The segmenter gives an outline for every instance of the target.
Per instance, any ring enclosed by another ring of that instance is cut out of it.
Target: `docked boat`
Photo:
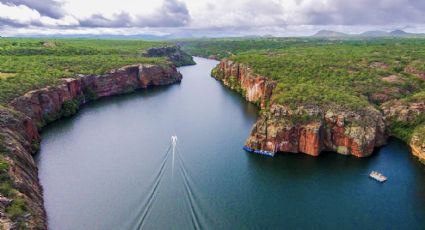
[[[377,180],[375,181],[384,182],[387,180],[387,177],[386,177],[382,174],[376,171],[372,171],[369,175],[369,177],[372,177],[370,178]]]
[[[273,152],[262,150],[256,150],[251,148],[247,146],[245,146],[242,148],[246,151],[254,153],[261,155],[272,157],[274,157],[275,153]]]

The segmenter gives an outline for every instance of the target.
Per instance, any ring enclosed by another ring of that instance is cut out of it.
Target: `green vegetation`
[[[5,159],[3,154],[1,154],[0,157],[0,194],[2,194],[4,196],[9,196],[13,195],[12,188],[10,181],[9,175],[7,174],[9,167],[8,163]]]
[[[243,93],[243,89],[241,87],[239,82],[235,76],[231,76],[227,79],[227,83],[229,87],[237,92]]]
[[[396,99],[402,99],[408,102],[425,100],[425,79],[420,76],[425,76],[425,39],[417,38],[405,38],[355,39],[335,40],[312,38],[239,38],[235,39],[210,39],[181,41],[182,49],[191,54],[205,57],[214,56],[220,59],[225,58],[250,67],[255,73],[266,77],[277,82],[277,86],[273,92],[272,102],[295,107],[299,105],[316,105],[330,107],[337,106],[344,109],[357,110],[371,106],[379,108],[380,104],[386,101]],[[408,122],[393,122],[390,128],[394,135],[408,141],[414,129],[425,122],[423,115]],[[224,74],[215,69],[212,74],[219,78]]]
[[[417,127],[414,131],[414,134],[419,138],[415,141],[418,143],[425,144],[425,123],[423,123],[423,124]]]
[[[24,215],[27,210],[27,206],[25,200],[19,197],[16,197],[12,202],[6,209],[6,213],[11,216],[12,219],[15,219]]]
[[[6,208],[6,214],[8,215],[14,220],[24,215],[27,210],[27,206],[25,200],[18,196],[17,189],[13,188],[12,184],[11,179],[8,173],[9,167],[8,163],[5,159],[4,153],[0,153],[0,193],[1,195],[9,198],[13,200],[11,202]],[[1,141],[0,139],[0,143],[1,145]]]
[[[192,55],[195,56],[205,57],[214,56],[218,59],[229,57],[229,56],[252,50],[272,50],[285,48],[294,46],[295,45],[301,45],[310,43],[313,39],[282,38],[214,38],[209,39],[192,39],[177,41],[178,44],[181,45],[183,50]],[[314,41],[318,42],[323,40],[315,39]]]
[[[352,41],[343,43],[329,44],[325,45],[319,44],[309,46],[297,47],[298,46],[272,51],[251,51],[230,57],[231,60],[248,65],[258,74],[268,77],[278,82],[278,86],[275,92],[273,100],[283,104],[304,103],[324,104],[332,102],[350,107],[358,108],[366,106],[374,93],[384,93],[393,98],[400,98],[425,89],[425,82],[417,77],[403,71],[412,62],[425,62],[425,49],[418,49],[419,46],[425,48],[425,40],[403,40],[397,42],[392,40],[387,41],[366,43],[362,41],[356,42]],[[389,82],[386,77],[394,75],[396,80]]]
[[[178,67],[188,65],[194,65],[196,64],[191,55],[189,55],[185,53],[183,53],[180,60],[175,60],[173,61],[176,66]]]
[[[421,133],[421,135],[417,135],[422,139],[423,139],[425,138],[425,129],[421,129],[417,128],[419,127],[423,124],[425,124],[425,114],[423,114],[418,116],[414,119],[410,121],[406,121],[404,122],[395,120],[391,122],[390,130],[391,134],[409,143],[414,133]]]
[[[421,143],[425,143],[425,114],[418,114],[412,113],[410,114],[405,114],[406,119],[402,121],[394,117],[391,123],[390,130],[391,134],[398,137],[406,142],[410,142],[410,141],[414,134],[420,140],[416,140]],[[425,89],[415,94],[410,95],[398,101],[403,105],[401,106],[411,103],[420,103],[425,101]],[[392,107],[395,105],[388,105]]]
[[[78,99],[72,99],[74,100],[64,101],[64,104],[63,102],[62,107],[61,112],[62,116],[67,117],[71,116],[77,113],[78,110],[80,105],[80,100]]]
[[[83,92],[86,98],[86,100],[90,101],[93,100],[97,99],[98,97],[97,93],[90,87],[85,87],[83,90]]]
[[[0,38],[0,103],[5,103],[27,91],[56,83],[62,78],[74,77],[78,74],[102,74],[112,69],[135,63],[143,63],[166,64],[167,62],[166,57],[149,58],[143,56],[147,49],[154,47],[162,47],[171,45],[172,44],[161,42],[133,41],[127,40],[101,40],[79,39],[58,39],[52,40],[32,39]]]

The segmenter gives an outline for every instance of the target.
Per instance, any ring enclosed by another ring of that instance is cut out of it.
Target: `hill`
[[[327,30],[322,30],[318,31],[315,35],[314,33],[313,37],[346,37],[350,35],[344,33],[335,31]]]

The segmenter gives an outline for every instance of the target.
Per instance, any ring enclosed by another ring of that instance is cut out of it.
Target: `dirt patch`
[[[384,81],[386,82],[393,83],[400,83],[404,81],[397,75],[389,75],[391,76],[383,77],[380,79]]]
[[[374,103],[381,104],[388,101],[395,99],[399,96],[407,92],[404,92],[398,88],[386,88],[382,90],[371,94],[370,96],[369,94],[369,100]]]
[[[415,76],[424,80],[425,80],[425,72],[419,70],[411,66],[409,66],[405,68],[405,72],[409,73]]]
[[[384,69],[384,70],[389,68],[389,65],[383,62],[373,62],[368,65],[372,68]]]

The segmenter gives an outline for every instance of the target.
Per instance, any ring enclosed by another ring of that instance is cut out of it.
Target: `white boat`
[[[369,177],[370,177],[376,180],[377,181],[381,182],[385,182],[387,179],[387,177],[386,177],[382,174],[376,171],[372,171],[369,175]]]

